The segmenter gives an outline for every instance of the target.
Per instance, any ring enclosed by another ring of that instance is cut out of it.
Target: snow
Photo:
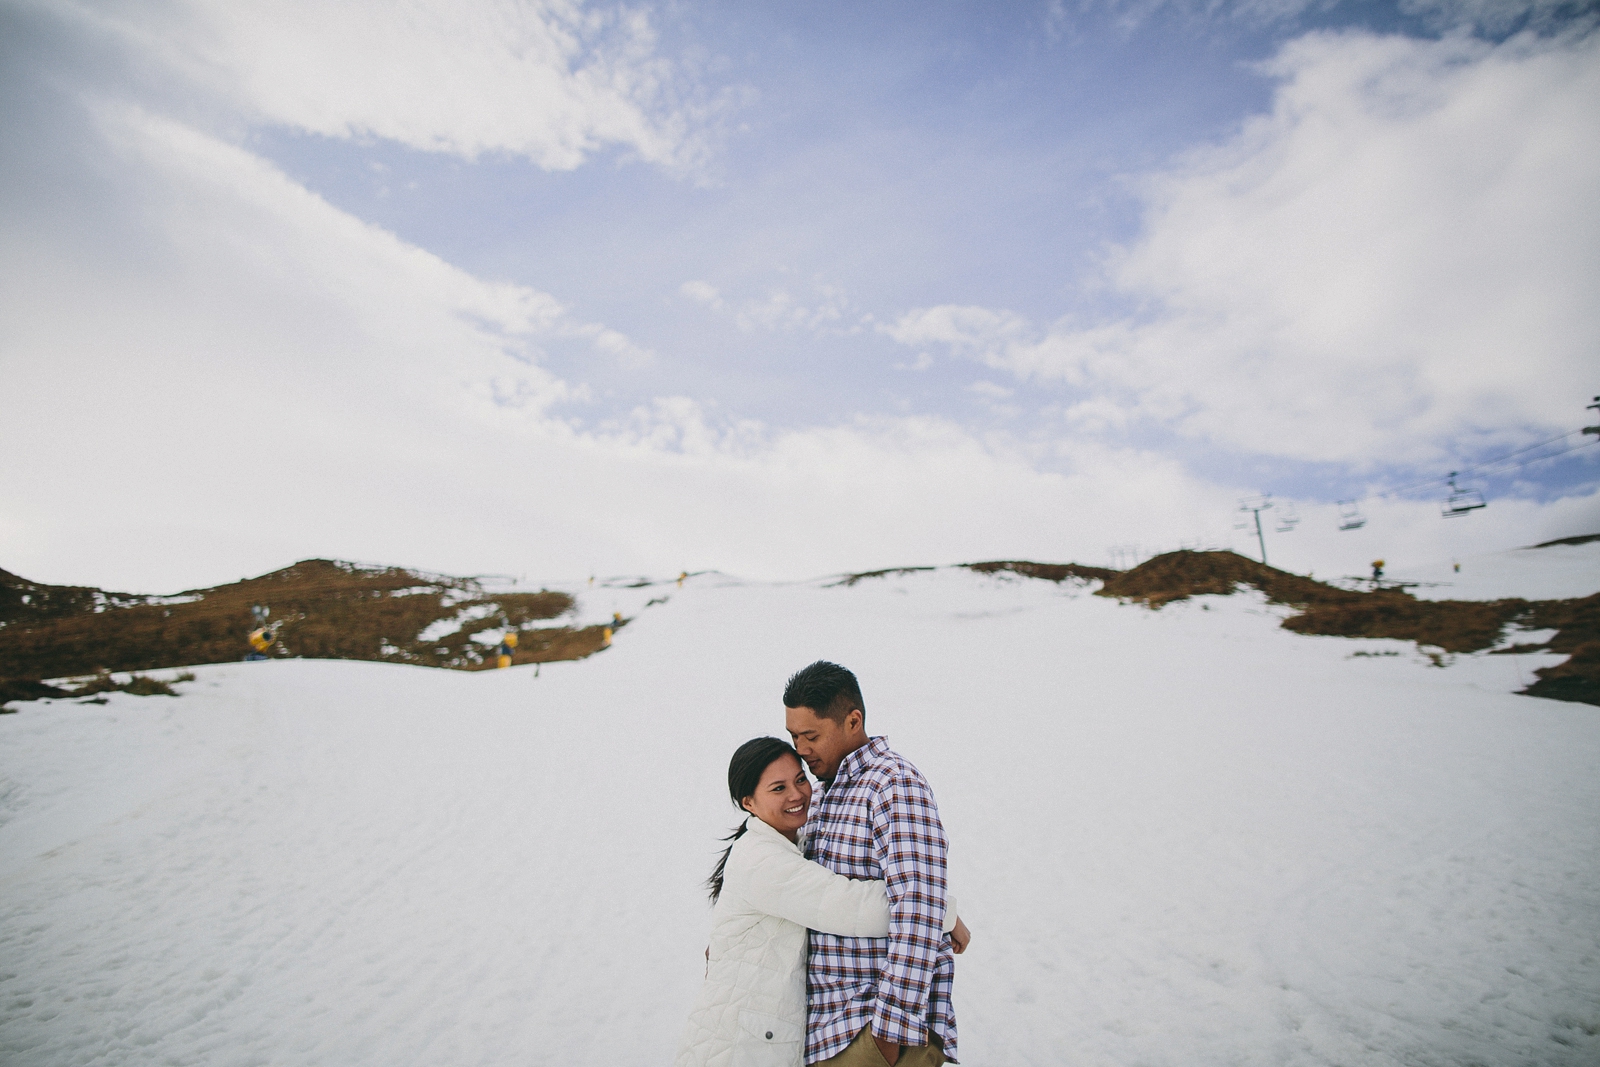
[[[1461,571],[1454,571],[1451,560],[1405,569],[1403,579],[1428,583],[1410,591],[1421,600],[1489,600],[1511,598],[1535,600],[1585,597],[1600,592],[1600,540],[1577,545],[1557,544],[1544,547],[1523,548],[1460,559]]]
[[[719,575],[625,591],[571,584],[589,614],[636,614],[610,649],[585,661],[470,674],[370,663],[283,661],[201,667],[178,699],[110,694],[107,704],[34,703],[0,719],[0,1060],[22,1064],[640,1064],[668,1062],[701,977],[708,913],[700,886],[735,815],[723,795],[727,757],[743,739],[782,731],[781,689],[789,672],[820,656],[849,664],[862,678],[872,727],[922,768],[936,791],[952,843],[952,874],[975,944],[957,965],[956,1005],[966,1065],[1595,1064],[1600,1045],[1600,708],[1510,695],[1522,672],[1560,656],[1461,656],[1438,668],[1406,643],[1299,636],[1277,628],[1284,611],[1252,594],[1176,603],[1156,612],[1089,595],[1084,587],[942,569],[839,586],[743,584]]]
[[[498,602],[472,605],[459,611],[453,616],[440,619],[428,625],[418,634],[417,641],[424,643],[434,642],[457,632],[469,623],[483,620],[502,613]],[[496,634],[496,643],[500,639]]]

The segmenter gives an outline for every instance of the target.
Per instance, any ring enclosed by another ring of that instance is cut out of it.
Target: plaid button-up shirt
[[[891,750],[882,735],[843,758],[833,781],[815,794],[806,829],[806,855],[832,871],[857,879],[884,879],[890,906],[890,930],[888,938],[844,937],[810,930],[807,974],[808,1010],[805,1062],[814,1063],[840,1053],[865,1025],[882,1039],[904,1045],[926,1045],[937,1034],[950,1061],[956,1060],[956,1027],[951,1001],[954,967],[951,945],[942,930],[946,904],[946,841],[933,794],[917,769]]]

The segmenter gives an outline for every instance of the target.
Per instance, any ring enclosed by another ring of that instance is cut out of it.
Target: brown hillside
[[[976,572],[990,574],[1004,571],[1058,583],[1069,578],[1084,580],[1106,580],[1121,573],[1114,570],[1071,563],[1053,564],[1024,561],[992,561],[959,565]],[[934,571],[939,569],[933,566],[913,566],[878,570],[845,575],[836,585],[852,586],[863,580]]]
[[[568,594],[547,591],[489,594],[473,580],[323,560],[307,560],[271,574],[223,586],[164,597],[114,593],[83,587],[44,586],[0,570],[0,678],[47,678],[87,674],[98,670],[127,671],[240,660],[248,651],[252,604],[267,605],[278,639],[269,656],[374,660],[459,669],[479,669],[492,660],[492,650],[473,640],[473,634],[518,629],[517,664],[582,658],[604,647],[602,628],[534,627],[533,623],[558,617],[575,606]],[[434,623],[458,618],[464,611],[470,619],[435,641],[422,642],[419,635]]]
[[[1498,643],[1511,622],[1533,629],[1556,629],[1560,632],[1546,644],[1518,646],[1518,652],[1545,650],[1569,654],[1568,662],[1538,671],[1540,680],[1523,692],[1558,699],[1600,704],[1600,595],[1574,600],[1423,601],[1396,587],[1364,591],[1347,590],[1272,568],[1231,552],[1178,551],[1159,556],[1106,580],[1098,595],[1142,602],[1154,608],[1196,595],[1228,595],[1242,585],[1257,588],[1271,601],[1301,609],[1281,625],[1300,634],[1399,639],[1456,653],[1482,651]]]
[[[1140,601],[1154,607],[1195,595],[1228,595],[1241,583],[1260,589],[1275,603],[1307,603],[1332,594],[1355,596],[1313,580],[1268,567],[1230,551],[1201,552],[1182,550],[1153,557],[1128,571],[1114,572],[1097,595]]]
[[[1557,629],[1558,633],[1543,647],[1555,652],[1570,654],[1566,662],[1535,671],[1541,679],[1523,691],[1531,695],[1600,705],[1600,593],[1581,599],[1533,602],[1527,624],[1534,629]]]
[[[991,574],[1003,571],[1059,583],[1068,579],[1109,581],[1123,573],[1112,569],[1081,565],[1073,563],[1061,564],[1049,564],[1024,561],[992,561],[963,565],[968,569],[981,573]]]
[[[1306,577],[1283,572],[1229,551],[1179,551],[1155,557],[1107,582],[1097,594],[1144,602],[1153,607],[1195,595],[1227,595],[1243,584],[1260,590],[1272,602],[1299,607],[1302,613],[1283,622],[1285,627],[1299,633],[1352,637],[1383,637],[1407,640],[1453,652],[1475,652],[1495,645],[1506,625],[1529,612],[1527,601],[1421,601],[1397,587],[1365,591],[1344,590]]]

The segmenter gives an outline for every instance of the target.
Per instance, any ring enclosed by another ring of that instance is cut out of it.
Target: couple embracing
[[[791,744],[769,736],[747,742],[735,752],[727,776],[731,800],[746,816],[708,881],[715,906],[705,981],[692,1013],[675,1067],[935,1067],[956,1060],[956,1026],[951,1003],[954,961],[970,938],[947,891],[945,837],[932,792],[917,769],[890,749],[886,737],[866,734],[864,705],[855,675],[836,664],[818,661],[791,676],[783,696]],[[818,778],[815,794],[804,767]]]

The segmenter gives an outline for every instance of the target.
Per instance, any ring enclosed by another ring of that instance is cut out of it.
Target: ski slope
[[[1406,569],[1404,575],[1424,583],[1411,591],[1422,600],[1487,600],[1513,598],[1537,600],[1585,597],[1600,591],[1600,540],[1577,545],[1563,544],[1521,548],[1446,562],[1439,562]],[[1457,571],[1452,563],[1460,563]]]
[[[1158,612],[1091,596],[1088,588],[944,569],[837,586],[745,584],[712,575],[625,594],[669,598],[640,612],[608,651],[582,662],[470,674],[371,663],[284,661],[199,668],[179,699],[112,696],[106,705],[29,704],[0,720],[0,1058],[18,1065],[643,1065],[669,1062],[700,978],[708,912],[700,886],[734,817],[724,795],[726,760],[738,742],[783,728],[780,694],[787,674],[819,656],[849,664],[862,677],[871,732],[885,734],[933,783],[952,842],[953,882],[976,940],[957,966],[956,1005],[965,1065],[1594,1065],[1600,1051],[1600,708],[1509,695],[1547,656],[1466,656],[1439,669],[1404,643],[1301,636],[1277,629],[1283,611],[1250,594],[1174,604]],[[609,591],[578,587],[588,612],[610,615]]]

